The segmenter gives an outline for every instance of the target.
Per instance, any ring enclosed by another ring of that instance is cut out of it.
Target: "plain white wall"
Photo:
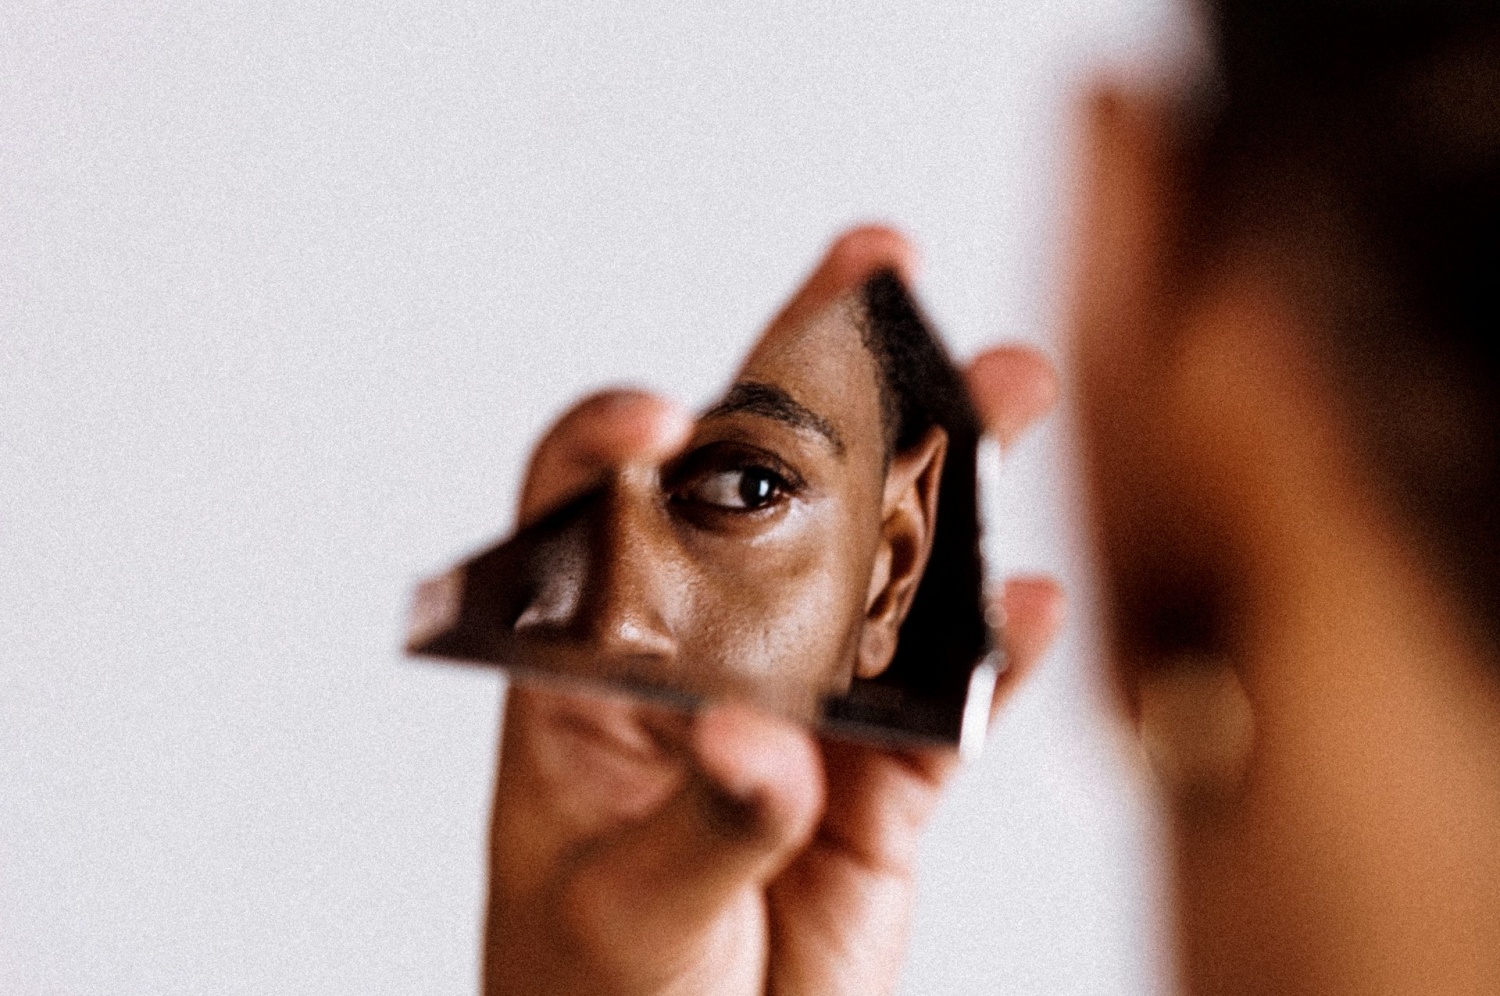
[[[1181,32],[1169,0],[853,4],[353,2],[6,2],[0,9],[0,989],[8,993],[467,993],[475,988],[486,823],[500,685],[495,675],[409,663],[396,651],[411,580],[505,530],[528,444],[572,395],[604,382],[635,381],[701,402],[840,227],[865,218],[900,223],[925,251],[924,298],[960,356],[1004,338],[1059,346],[1074,102],[1090,67],[1148,62]],[[1062,418],[1026,442],[989,480],[994,567],[1056,570],[1076,589],[1074,621],[1044,670],[1008,713],[985,759],[962,776],[928,841],[906,993],[1132,994],[1159,991],[1165,976],[1149,819],[1101,703]]]

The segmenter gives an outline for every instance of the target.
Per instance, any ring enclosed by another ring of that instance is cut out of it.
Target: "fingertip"
[[[1007,581],[1001,597],[1006,618],[1014,625],[1019,622],[1049,634],[1054,633],[1062,627],[1066,616],[1066,598],[1063,590],[1056,580],[1045,576],[1026,576],[1013,578]]]
[[[778,836],[797,836],[809,832],[822,805],[824,790],[822,769],[815,741],[804,728],[738,703],[710,705],[696,716],[692,737],[697,766],[721,793],[760,812],[764,822],[774,823]]]
[[[650,402],[642,405],[636,416],[635,432],[639,459],[650,461],[663,459],[673,454],[682,447],[693,432],[695,421],[693,414],[683,406],[671,400],[655,396],[648,396]]]
[[[1062,587],[1052,578],[1041,576],[1023,576],[1009,579],[993,604],[999,617],[1006,665],[999,678],[991,704],[991,719],[998,715],[1004,705],[1032,672],[1065,622],[1066,600]]]
[[[1002,622],[1002,633],[1007,662],[1004,678],[1007,690],[1012,688],[1030,673],[1062,628],[1066,613],[1066,600],[1064,592],[1054,579],[1042,576],[1010,578],[996,602]]]
[[[606,470],[634,463],[656,463],[667,459],[685,444],[693,429],[694,415],[675,401],[639,389],[622,387],[603,390],[590,395],[567,410],[537,444],[529,462],[517,514],[518,526],[524,526],[596,484]]]
[[[893,270],[910,287],[917,277],[917,253],[906,236],[894,228],[880,224],[866,224],[845,231],[833,241],[812,273],[773,322],[772,329],[801,322],[848,294],[880,270]]]
[[[569,427],[597,426],[599,431],[594,440],[596,452],[589,454],[594,459],[611,463],[620,460],[648,460],[667,455],[679,448],[692,431],[695,419],[688,409],[671,399],[635,388],[618,388],[600,392],[589,399],[564,420]],[[580,431],[580,437],[587,439],[592,434]]]
[[[975,358],[968,369],[967,376],[971,396],[985,423],[988,431],[995,435],[1003,446],[1010,446],[1027,427],[1052,409],[1058,401],[1060,390],[1058,375],[1051,361],[1035,349],[1021,346],[1006,346],[986,351]]]
[[[843,278],[840,282],[851,286],[880,269],[893,269],[909,284],[914,282],[918,274],[920,261],[912,243],[901,231],[889,225],[873,223],[852,228],[838,236],[826,254],[829,269]]]

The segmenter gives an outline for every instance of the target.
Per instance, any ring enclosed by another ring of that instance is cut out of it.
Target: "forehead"
[[[865,344],[857,296],[851,295],[838,299],[806,320],[776,323],[757,342],[740,371],[737,380],[773,385],[784,391],[802,405],[828,421],[852,454],[862,455],[870,451],[884,452],[878,364]]]

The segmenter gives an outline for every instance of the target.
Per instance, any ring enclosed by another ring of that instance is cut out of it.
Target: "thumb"
[[[646,988],[689,970],[707,956],[724,959],[722,930],[735,931],[747,898],[758,901],[761,888],[807,843],[820,815],[824,796],[823,772],[815,742],[803,729],[743,706],[720,704],[697,716],[685,746],[693,768],[683,789],[655,813],[582,851],[564,880],[559,909],[575,941],[615,978],[633,977]],[[753,972],[763,967],[765,940],[740,933],[736,960]]]

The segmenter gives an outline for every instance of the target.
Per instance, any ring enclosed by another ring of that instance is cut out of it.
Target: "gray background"
[[[475,988],[486,819],[501,685],[495,676],[405,662],[396,651],[411,580],[505,530],[527,445],[572,395],[605,382],[639,382],[701,402],[842,225],[886,219],[911,231],[925,253],[924,297],[960,356],[1005,338],[1059,347],[1078,92],[1099,68],[1148,65],[1179,45],[1180,19],[1166,0],[832,5],[692,3],[628,7],[599,3],[64,3],[5,0],[0,20],[0,989],[8,993],[467,993]],[[1123,742],[1102,707],[1062,416],[988,473],[992,555],[996,569],[1053,569],[1075,588],[1073,623],[1044,670],[1008,712],[985,759],[962,775],[931,832],[905,992],[1144,993],[1166,977],[1150,825]]]

